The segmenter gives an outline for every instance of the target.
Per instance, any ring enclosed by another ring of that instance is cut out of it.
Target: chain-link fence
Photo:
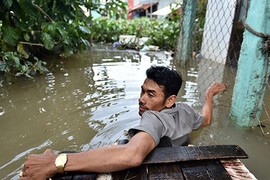
[[[218,102],[222,105],[226,106],[229,111],[232,99],[233,89],[237,72],[238,65],[238,61],[240,54],[241,46],[243,39],[243,34],[245,30],[244,22],[247,16],[248,9],[249,5],[248,0],[234,0],[236,1],[222,0],[218,1],[212,0],[207,1],[203,0],[202,1],[198,1],[197,10],[201,11],[205,9],[205,20],[203,16],[204,14],[200,12],[195,19],[193,38],[193,60],[198,61],[199,66],[198,69],[198,76],[197,80],[200,97],[198,98],[202,101],[204,92],[209,85],[213,82],[226,82],[228,85],[228,90]],[[270,124],[270,87],[268,77],[266,77],[266,81],[264,82],[266,90],[262,97],[264,99],[262,109],[256,109],[262,112],[260,117],[255,117],[251,123],[251,127],[257,125],[261,128],[263,134],[268,134],[264,130],[265,124]],[[197,46],[198,39],[201,40],[201,46]],[[205,23],[201,28],[200,25],[201,22]],[[187,1],[184,1],[183,5],[185,5]],[[269,56],[268,58],[268,64],[269,62]]]

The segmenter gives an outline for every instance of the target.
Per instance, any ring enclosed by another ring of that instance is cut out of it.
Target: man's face
[[[147,110],[162,111],[160,110],[165,109],[165,102],[164,98],[165,96],[163,91],[164,89],[164,87],[160,86],[153,81],[153,80],[146,78],[143,85],[141,87],[141,92],[139,100],[139,114],[141,115]]]

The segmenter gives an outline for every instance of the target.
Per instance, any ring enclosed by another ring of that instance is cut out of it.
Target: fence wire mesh
[[[218,1],[214,0],[200,0],[197,5],[197,12],[194,25],[194,29],[192,43],[192,60],[198,62],[197,89],[199,96],[198,98],[199,102],[203,102],[204,97],[204,93],[208,86],[213,82],[224,82],[228,84],[228,89],[217,102],[215,99],[215,105],[218,104],[226,108],[226,113],[229,113],[237,70],[237,66],[243,39],[243,34],[245,30],[243,23],[245,21],[247,14],[249,5],[248,0],[237,0],[233,1],[223,0]],[[251,124],[251,126],[260,126],[263,135],[270,134],[263,129],[270,124],[270,84],[268,79],[266,89],[263,98],[263,102],[262,109],[257,109],[257,111],[262,111],[260,117],[256,117]],[[187,0],[183,3],[184,7],[187,4]],[[206,13],[201,13],[204,9]],[[183,12],[185,9],[183,6]]]

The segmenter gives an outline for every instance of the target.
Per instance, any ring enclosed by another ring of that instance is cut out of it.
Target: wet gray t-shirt
[[[173,146],[180,146],[188,140],[189,133],[193,130],[198,129],[202,123],[203,119],[203,116],[197,112],[191,107],[185,103],[179,102],[173,108],[169,109],[165,109],[159,112],[150,110],[146,111],[142,114],[140,124],[132,128],[128,132],[131,137],[138,131],[143,131],[149,133],[153,138],[158,145],[161,138],[165,136],[170,138]]]

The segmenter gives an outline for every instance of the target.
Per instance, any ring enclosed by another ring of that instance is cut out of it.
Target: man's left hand
[[[57,171],[55,164],[55,160],[57,156],[52,150],[47,150],[42,154],[32,154],[28,156],[25,162],[22,170],[20,174],[20,180],[29,180],[27,179],[36,180],[45,179],[51,177],[55,175]]]

